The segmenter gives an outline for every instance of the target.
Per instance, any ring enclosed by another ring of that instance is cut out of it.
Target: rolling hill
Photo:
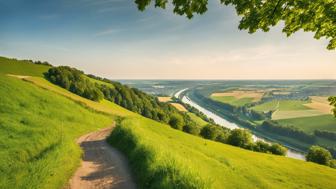
[[[85,133],[111,125],[114,121],[118,123],[108,140],[114,146],[122,151],[128,158],[139,188],[336,188],[336,170],[328,167],[279,156],[254,152],[224,144],[207,140],[173,129],[167,125],[144,117],[140,115],[129,111],[107,100],[97,102],[86,99],[57,86],[42,78],[44,72],[51,67],[19,61],[0,58],[0,150],[0,188],[62,188],[67,182],[79,164],[81,151],[75,142],[76,138]],[[20,77],[12,75],[29,76],[31,77]]]

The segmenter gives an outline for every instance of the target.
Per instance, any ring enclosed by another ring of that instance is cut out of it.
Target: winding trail
[[[82,159],[81,167],[78,168],[74,175],[69,182],[67,189],[103,189],[107,188],[122,189],[132,189],[136,188],[135,184],[133,180],[125,158],[121,153],[112,147],[106,142],[106,138],[112,131],[113,127],[109,127],[95,132],[90,133],[80,137],[76,142],[80,145],[84,152]]]

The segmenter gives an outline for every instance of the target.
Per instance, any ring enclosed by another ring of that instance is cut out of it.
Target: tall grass
[[[76,138],[85,133],[110,125],[113,121],[111,117],[91,111],[76,103],[66,98],[45,90],[23,81],[5,76],[0,74],[0,162],[0,188],[9,188],[13,189],[18,188],[62,188],[79,164],[81,153],[79,146],[75,142]]]
[[[132,124],[131,118],[128,118],[123,121],[114,129],[113,133],[109,137],[107,141],[127,155],[131,167],[135,175],[139,187],[144,189],[157,188],[177,188],[181,189],[190,188],[211,188],[210,182],[205,178],[201,178],[197,172],[192,171],[192,167],[188,167],[185,161],[184,157],[180,157],[161,149],[149,145],[130,128],[125,126]]]
[[[314,188],[332,189],[336,187],[336,170],[328,167],[289,158],[268,154],[253,152],[228,145],[207,140],[175,130],[166,125],[144,118],[138,117],[134,118],[130,117],[126,117],[113,131],[108,140],[110,144],[116,147],[124,153],[128,158],[133,173],[140,188],[212,188],[216,189],[229,188],[276,188],[280,189],[287,188]]]

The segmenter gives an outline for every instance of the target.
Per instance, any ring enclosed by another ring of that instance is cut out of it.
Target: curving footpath
[[[132,180],[131,173],[128,167],[127,162],[124,156],[118,151],[112,147],[106,142],[106,138],[112,131],[113,127],[108,128],[104,129],[98,131],[87,134],[79,138],[77,142],[81,147],[84,152],[82,159],[81,167],[78,168],[74,175],[71,179],[68,186],[65,188],[72,189],[103,189],[108,188],[119,189],[132,189],[136,188],[134,181]]]

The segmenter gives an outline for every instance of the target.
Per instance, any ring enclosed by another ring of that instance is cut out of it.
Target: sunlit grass
[[[0,150],[0,188],[62,188],[79,164],[81,152],[79,146],[75,143],[75,139],[88,132],[109,126],[113,123],[112,117],[104,115],[88,109],[71,100],[18,79],[6,76],[0,74]]]
[[[336,170],[328,167],[302,161],[279,156],[254,152],[207,140],[172,129],[167,126],[145,118],[128,118],[121,123],[112,133],[110,139],[110,143],[118,148],[126,154],[130,162],[141,188],[151,188],[145,184],[151,182],[158,184],[154,186],[165,186],[166,181],[170,183],[170,188],[216,188],[220,189],[225,188],[329,188],[335,188]],[[167,170],[159,174],[162,169]],[[187,183],[184,185],[179,185],[179,183]],[[157,173],[161,177],[156,177]]]

